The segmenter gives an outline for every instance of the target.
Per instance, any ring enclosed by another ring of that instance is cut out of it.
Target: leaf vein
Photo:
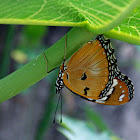
[[[38,14],[38,13],[42,11],[42,10],[45,6],[47,2],[46,0],[42,0],[45,2],[41,5],[40,9],[33,14],[26,18],[27,19],[29,19],[33,17]]]

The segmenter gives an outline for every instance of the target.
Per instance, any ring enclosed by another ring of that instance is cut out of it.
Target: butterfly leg
[[[45,59],[46,63],[46,67],[47,73],[49,73],[54,70],[58,68],[60,67],[55,67],[55,68],[49,71],[48,70],[47,61],[48,63],[48,61],[44,52],[43,51],[43,55]]]

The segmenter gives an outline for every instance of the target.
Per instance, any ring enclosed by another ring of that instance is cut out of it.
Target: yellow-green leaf
[[[73,26],[84,27],[90,31],[97,34],[104,33],[108,31],[116,26],[124,20],[135,8],[138,4],[140,0],[89,0],[91,1],[83,0],[15,0],[17,1],[9,0],[0,0],[0,23],[3,24],[23,24],[27,25],[31,24],[34,25],[65,26]]]

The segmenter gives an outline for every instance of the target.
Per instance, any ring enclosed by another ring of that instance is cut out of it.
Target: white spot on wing
[[[111,88],[115,87],[118,83],[118,80],[117,79],[113,79],[113,83],[111,87]]]
[[[96,103],[106,103],[104,101],[109,97],[104,96],[106,97],[104,97],[100,99],[96,100]]]
[[[111,94],[112,94],[113,88],[111,88],[106,95],[107,96]]]
[[[87,43],[92,43],[92,41],[88,41]]]
[[[104,97],[100,99],[97,100],[99,100],[105,101],[105,100],[109,97]]]
[[[97,103],[104,103],[106,102],[99,100],[94,101]]]
[[[113,79],[113,83],[110,89],[106,95],[107,96],[111,94],[112,94],[113,90],[114,87],[118,84],[118,80],[117,79]]]
[[[94,100],[91,98],[86,98],[89,99],[90,101]]]
[[[124,93],[124,90],[121,92]]]
[[[123,94],[119,97],[119,101],[122,101],[125,96],[125,94]]]

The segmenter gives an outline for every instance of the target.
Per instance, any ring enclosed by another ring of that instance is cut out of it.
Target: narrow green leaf
[[[27,64],[25,65],[20,69],[16,71],[4,78],[0,80],[0,102],[2,102],[16,95],[25,89],[31,86],[43,78],[47,75],[46,70],[46,63],[42,53],[41,55],[37,56],[36,58]],[[69,57],[79,48],[86,42],[93,38],[94,36],[94,34],[89,32],[82,28],[73,28],[67,35],[67,54],[66,52],[67,58]],[[48,49],[47,50],[45,53],[48,61],[48,70],[50,70],[58,66],[60,66],[64,58],[65,42],[65,37],[64,37],[58,41],[58,42]]]

